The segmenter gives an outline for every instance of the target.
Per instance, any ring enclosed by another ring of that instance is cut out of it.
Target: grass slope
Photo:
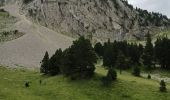
[[[160,93],[159,90],[159,82],[142,78],[138,78],[133,76],[129,73],[125,72],[124,71],[122,75],[118,75],[118,80],[112,83],[113,84],[109,87],[103,87],[101,82],[100,79],[106,74],[106,70],[102,68],[98,67],[97,68],[95,77],[89,80],[70,81],[70,80],[62,76],[48,77],[40,75],[39,72],[26,70],[18,69],[8,69],[1,67],[0,68],[0,100],[170,100],[170,92],[166,93]],[[25,89],[24,85],[25,81],[31,81],[30,87]],[[38,84],[40,79],[42,80],[42,85]],[[166,84],[168,85],[168,89],[170,89],[170,84]]]

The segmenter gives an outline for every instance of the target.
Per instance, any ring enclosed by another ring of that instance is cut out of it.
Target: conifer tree
[[[136,66],[133,68],[133,73],[131,73],[135,76],[140,76],[140,68]]]
[[[125,69],[126,65],[126,58],[122,52],[121,50],[118,54],[117,60],[116,63],[117,66],[120,71],[120,75],[121,74],[123,69]]]
[[[103,56],[103,51],[104,53],[103,48],[103,47],[101,43],[100,42],[96,43],[96,45],[94,47],[95,51],[98,55],[99,57]]]
[[[158,62],[161,66],[162,68],[166,69],[170,69],[170,39],[166,38],[168,37],[164,37],[162,38],[158,38],[156,42],[155,43],[155,48],[154,49],[155,53],[155,57]]]
[[[46,52],[44,57],[41,63],[40,71],[41,73],[48,74],[49,68],[49,56],[48,52]]]
[[[154,57],[153,52],[153,46],[151,36],[148,32],[147,37],[146,46],[145,46],[142,58],[143,58],[143,63],[146,67],[146,68],[150,70],[152,68],[153,62],[153,55]]]
[[[62,62],[61,63],[62,59],[62,50],[60,49],[59,48],[51,58],[50,57],[49,64],[49,74],[52,75],[56,75],[60,73],[60,69]]]
[[[165,80],[161,80],[160,85],[160,91],[162,92],[166,92],[167,90],[166,85],[164,81]]]
[[[115,67],[116,63],[117,55],[117,51],[116,44],[115,46],[112,42],[111,44],[109,40],[108,42],[104,44],[104,50],[103,61],[103,65],[109,68],[111,68]]]
[[[72,46],[64,52],[64,61],[63,68],[62,68],[65,75],[69,76],[73,79],[80,78],[85,78],[92,77],[93,73],[94,75],[95,66],[94,68],[94,63],[96,63],[97,59],[95,52],[89,40],[84,38],[85,37],[80,37],[78,40],[74,41]],[[65,62],[65,60],[67,61],[69,62]]]

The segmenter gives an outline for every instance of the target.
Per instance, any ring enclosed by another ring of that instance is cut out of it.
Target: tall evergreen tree
[[[61,63],[62,59],[62,50],[60,49],[59,48],[51,58],[50,57],[49,64],[49,74],[52,75],[56,75],[60,73],[60,69],[62,62]]]
[[[144,49],[142,59],[143,57],[143,63],[146,67],[147,69],[151,69],[153,64],[153,61],[154,57],[153,59],[154,55],[153,56],[154,52],[153,54],[154,50],[153,52],[153,46],[151,36],[148,32],[147,37],[147,39],[145,48]]]
[[[96,63],[97,59],[95,52],[89,40],[84,38],[85,37],[80,37],[78,40],[74,41],[72,46],[66,51],[68,52],[65,52],[64,56],[68,57],[63,60],[71,60],[68,63],[66,62],[68,65],[69,66],[64,66],[64,68],[62,68],[64,72],[65,73],[69,76],[74,79],[77,78],[85,78],[90,77],[94,74],[95,66],[94,68],[94,63]],[[70,69],[71,67],[71,71]]]
[[[170,69],[170,39],[166,38],[168,37],[164,37],[162,38],[158,38],[156,42],[155,43],[155,57],[160,65],[161,65],[162,68],[166,69]]]
[[[95,51],[98,55],[99,57],[103,56],[103,52],[104,52],[102,44],[100,42],[96,43],[96,45],[94,47]]]
[[[48,74],[49,64],[49,56],[48,52],[46,52],[44,57],[41,63],[40,72],[46,74]]]
[[[116,63],[117,66],[120,71],[120,75],[121,74],[123,69],[126,69],[124,68],[128,65],[126,65],[127,63],[126,58],[122,52],[121,50],[118,54],[117,60]]]
[[[108,42],[104,44],[104,50],[103,61],[103,65],[109,68],[113,68],[116,64],[117,55],[117,51],[116,44],[115,46],[112,42],[111,44],[109,40]]]
[[[166,92],[167,90],[166,85],[164,81],[165,80],[161,80],[160,85],[160,92]]]

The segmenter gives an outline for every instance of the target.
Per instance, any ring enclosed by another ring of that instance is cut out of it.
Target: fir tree
[[[98,55],[99,57],[103,56],[103,51],[104,53],[103,48],[103,47],[101,43],[100,42],[96,43],[96,45],[94,47],[95,51]]]
[[[41,71],[41,73],[48,74],[49,66],[49,57],[48,52],[46,52],[44,57],[41,63],[40,73]]]
[[[126,58],[122,52],[123,51],[120,51],[117,58],[116,64],[119,70],[120,70],[120,74],[121,74],[123,69],[125,69],[126,65],[127,67],[126,63],[127,65]]]
[[[52,75],[56,75],[60,73],[60,69],[62,62],[61,63],[62,59],[62,50],[60,49],[58,49],[54,55],[50,58],[49,63],[49,74]]]
[[[155,43],[155,57],[158,62],[161,66],[162,68],[166,69],[170,69],[170,39],[166,38],[168,37],[164,37],[162,38],[158,38],[156,42]]]
[[[140,76],[140,68],[136,66],[135,66],[133,70],[133,73],[131,73],[135,76]]]
[[[104,50],[103,61],[103,65],[109,68],[113,68],[116,64],[117,54],[117,50],[116,46],[112,43],[111,44],[109,40],[108,42],[104,44]]]
[[[65,68],[62,68],[64,73],[68,75],[66,76],[70,76],[72,79],[81,78],[85,78],[92,77],[93,73],[94,75],[95,66],[94,68],[94,63],[96,63],[97,59],[95,52],[89,40],[84,38],[85,37],[80,37],[78,40],[74,41],[72,46],[68,49],[67,50],[64,55],[64,57],[67,57],[63,59],[69,62],[62,61],[64,62],[63,67]]]
[[[160,91],[162,92],[166,92],[167,91],[165,82],[163,81],[165,80],[161,80],[160,85]]]
[[[147,37],[146,46],[145,46],[142,58],[143,58],[143,63],[146,67],[146,68],[150,70],[152,68],[153,62],[153,55],[154,57],[153,52],[153,46],[151,37],[149,33],[148,32]]]

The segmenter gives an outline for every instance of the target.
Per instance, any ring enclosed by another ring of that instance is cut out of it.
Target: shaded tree
[[[154,60],[153,56],[154,57],[153,53],[154,55],[153,50],[154,50],[153,47],[151,36],[148,32],[147,37],[146,46],[145,46],[142,57],[143,59],[143,63],[146,67],[146,68],[150,70],[151,69],[153,64],[153,58]]]
[[[163,81],[165,80],[161,80],[160,85],[160,91],[162,92],[166,92],[167,91],[165,82]]]
[[[56,75],[60,73],[60,67],[62,63],[62,51],[63,50],[60,49],[56,50],[55,54],[50,58],[49,63],[49,70],[48,68],[49,72],[47,72],[51,75]]]
[[[94,73],[95,68],[94,63],[96,63],[97,59],[95,52],[89,40],[84,38],[85,37],[80,37],[78,40],[74,41],[72,46],[68,49],[65,51],[64,52],[64,58],[62,62],[63,62],[63,66],[62,67],[64,68],[62,68],[65,75],[69,76],[73,79],[80,78],[85,78],[92,77],[92,76]],[[66,62],[67,61],[69,62]]]
[[[40,72],[46,74],[48,74],[49,64],[49,56],[48,52],[46,52],[44,57],[41,63]]]
[[[164,37],[162,38],[158,38],[156,42],[155,43],[155,48],[154,49],[155,53],[155,57],[158,62],[161,66],[162,68],[166,69],[170,69],[170,39],[166,38],[168,37]]]
[[[120,71],[120,75],[121,74],[123,69],[125,69],[127,65],[126,66],[127,63],[126,58],[122,52],[121,50],[118,54],[117,60],[116,63],[117,66]]]
[[[116,44],[115,46],[112,42],[111,44],[109,40],[108,42],[104,44],[104,50],[103,61],[103,65],[109,68],[113,68],[116,64],[117,54],[118,50],[117,52]]]
[[[136,66],[133,68],[133,73],[131,73],[135,76],[140,76],[140,68]]]
[[[99,57],[103,56],[103,52],[104,52],[102,44],[100,42],[96,43],[96,45],[94,47],[95,52],[97,53]]]

